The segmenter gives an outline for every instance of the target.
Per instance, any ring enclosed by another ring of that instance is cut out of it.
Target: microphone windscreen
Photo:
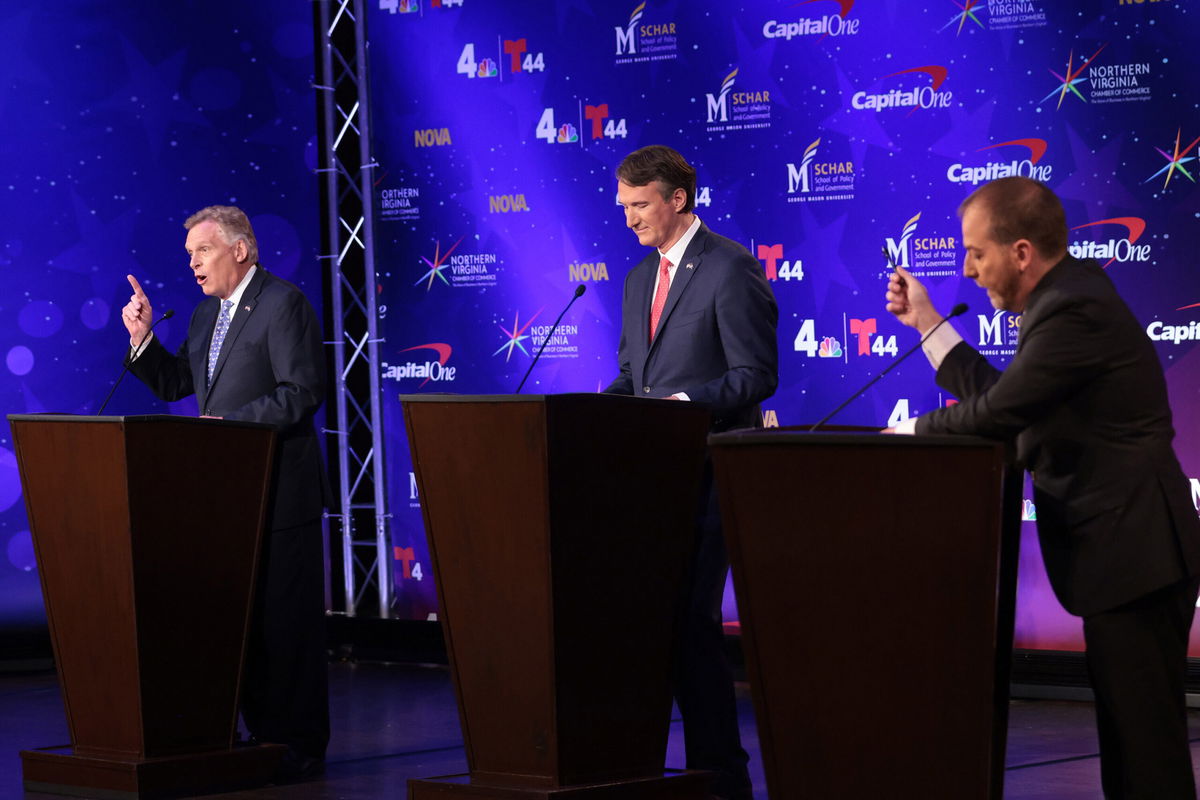
[[[586,284],[580,282],[577,286],[574,292],[574,297],[577,298],[581,297],[586,291]]]
[[[947,318],[951,318],[959,316],[965,313],[968,309],[968,305],[964,302],[960,302],[953,307]]]

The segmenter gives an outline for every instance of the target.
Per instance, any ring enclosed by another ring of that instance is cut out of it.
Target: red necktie
[[[669,270],[671,263],[665,256],[661,258],[658,283],[651,309],[649,325],[649,341],[653,342],[658,324],[665,305],[670,286],[670,279]]]

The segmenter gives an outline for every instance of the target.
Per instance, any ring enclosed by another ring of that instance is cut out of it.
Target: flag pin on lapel
[[[248,312],[252,311],[252,307],[250,305],[246,305],[243,307],[246,312]]]
[[[693,269],[693,262],[690,261],[685,264],[685,268],[689,270]]]

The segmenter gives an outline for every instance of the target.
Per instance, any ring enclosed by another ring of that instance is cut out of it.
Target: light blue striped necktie
[[[233,304],[232,300],[222,300],[221,309],[211,343],[208,356],[207,377],[209,383],[211,384],[212,379],[224,339],[226,335],[231,319],[229,312]]]

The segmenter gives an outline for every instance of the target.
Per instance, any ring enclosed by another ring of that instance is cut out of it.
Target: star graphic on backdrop
[[[494,351],[493,356],[507,349],[505,361],[510,359],[514,348],[519,348],[524,355],[529,355],[522,342],[531,337],[524,333],[541,312],[541,308],[523,325],[519,324],[519,312],[514,315],[514,322],[510,331],[502,325],[498,325],[508,338],[504,345]]]
[[[1156,146],[1155,148],[1169,163],[1145,181],[1149,182],[1165,171],[1168,173],[1163,185],[1164,190],[1169,184],[1174,172],[1178,171],[1194,183],[1195,179],[1182,165],[1197,158],[1194,156],[1188,157],[1187,155],[1200,141],[1200,137],[1195,138],[1186,148],[1181,149],[1180,145],[1181,139],[1181,127],[1177,132],[1173,154],[1169,154]]]
[[[609,262],[609,257],[603,253],[595,253],[585,258],[580,253],[566,225],[562,225],[560,229],[565,263],[569,265],[587,262],[594,264],[605,263],[610,282],[612,281],[614,269],[620,269],[621,265]],[[592,292],[580,299],[590,313],[606,326],[612,325],[608,307],[602,302],[599,294]],[[542,272],[542,281],[552,293],[562,292],[561,272]]]
[[[157,159],[173,124],[182,123],[208,128],[212,124],[183,94],[181,89],[183,68],[188,54],[184,49],[156,64],[151,64],[137,48],[126,39],[122,39],[122,48],[129,74],[128,81],[117,89],[111,97],[99,106],[130,114],[142,124],[153,157]]]
[[[1082,75],[1087,66],[1092,62],[1107,45],[1107,43],[1101,45],[1091,57],[1080,63],[1077,67],[1073,66],[1074,59],[1073,50],[1069,54],[1065,75],[1061,75],[1052,69],[1048,70],[1060,81],[1060,85],[1039,101],[1039,105],[1057,93],[1059,97],[1056,109],[1060,108],[1068,92],[1075,94],[1082,102],[1087,102],[1081,93],[1077,90],[1076,85],[1086,80]]]
[[[832,285],[836,284],[846,287],[855,292],[859,290],[858,283],[846,265],[846,260],[838,251],[844,240],[844,230],[850,215],[840,214],[829,224],[822,228],[816,216],[807,204],[801,204],[800,213],[801,228],[806,234],[802,248],[804,259],[806,280],[811,280],[816,307],[825,308],[826,298]]]
[[[890,137],[880,124],[880,112],[857,110],[851,106],[849,101],[856,90],[839,66],[837,72],[838,91],[845,100],[844,104],[821,122],[821,127],[841,133],[852,139],[858,139],[889,150],[895,149]]]
[[[1094,153],[1085,141],[1067,124],[1067,136],[1073,163],[1079,165],[1087,164],[1090,169],[1075,169],[1054,189],[1060,198],[1078,200],[1086,205],[1090,221],[1112,215],[1108,211],[1114,208],[1133,209],[1141,204],[1116,178],[1120,164],[1123,139],[1116,137]]]
[[[127,287],[124,274],[136,274],[143,269],[132,253],[134,248],[134,229],[139,213],[138,209],[127,211],[107,223],[91,212],[82,199],[72,191],[71,197],[75,221],[79,234],[79,241],[58,253],[48,264],[56,270],[89,276],[93,292],[100,298],[112,297],[114,276],[118,276],[120,286]]]
[[[955,4],[961,11],[952,16],[950,19],[939,31],[943,31],[952,25],[957,21],[959,25],[955,35],[960,35],[968,18],[982,29],[986,28],[973,11],[981,4],[982,0],[965,0],[965,4],[955,1]]]
[[[413,284],[415,286],[428,279],[427,292],[431,289],[435,277],[447,285],[450,283],[442,273],[444,269],[448,266],[445,262],[461,242],[464,237],[461,238],[443,254],[440,250],[440,241],[435,243],[435,253],[432,260],[421,256],[421,260],[430,268],[427,272]]]
[[[929,152],[956,160],[968,155],[963,150],[963,146],[979,148],[991,142],[990,132],[992,119],[996,106],[995,99],[990,99],[972,113],[962,106],[956,106],[949,109],[950,123],[946,128],[946,134],[933,142],[929,148]]]

